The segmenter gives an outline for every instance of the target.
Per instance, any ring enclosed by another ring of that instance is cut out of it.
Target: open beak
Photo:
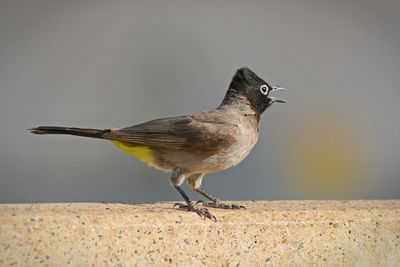
[[[275,97],[268,96],[269,100],[270,98],[270,104],[277,102],[278,103],[285,103],[287,102],[283,99]],[[285,91],[287,90],[280,86],[271,86],[272,88],[268,93],[268,95],[271,93],[278,91]]]

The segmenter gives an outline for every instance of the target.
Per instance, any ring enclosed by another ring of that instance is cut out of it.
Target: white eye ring
[[[265,85],[261,85],[260,87],[260,91],[263,95],[267,95],[269,91],[268,88],[268,86],[264,84]]]

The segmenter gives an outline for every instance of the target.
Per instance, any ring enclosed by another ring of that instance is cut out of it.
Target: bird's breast
[[[225,150],[212,156],[206,160],[210,168],[206,172],[214,172],[221,171],[236,165],[242,161],[251,151],[254,147],[258,140],[258,120],[256,124],[246,118],[241,121],[237,126],[239,130],[236,137],[236,141],[229,147]]]

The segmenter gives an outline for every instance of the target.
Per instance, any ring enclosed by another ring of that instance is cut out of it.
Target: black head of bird
[[[282,90],[286,90],[280,86],[271,86],[250,69],[245,67],[238,69],[231,82],[223,103],[229,102],[235,99],[239,99],[248,100],[252,107],[258,114],[262,114],[265,110],[275,102],[280,103],[285,103],[285,100],[275,97],[270,96],[271,93],[277,91]]]

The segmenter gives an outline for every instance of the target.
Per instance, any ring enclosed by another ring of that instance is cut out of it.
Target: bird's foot
[[[192,203],[187,204],[178,203],[174,204],[174,207],[178,206],[179,209],[193,212],[197,213],[198,215],[204,219],[208,218],[209,219],[215,222],[217,222],[217,220],[215,216],[211,213],[209,211],[207,208],[199,208],[195,207]]]
[[[210,201],[206,202],[199,200],[201,201],[196,202],[196,204],[198,203],[202,203],[204,207],[205,206],[214,208],[227,209],[246,209],[246,207],[241,205],[231,204],[226,204],[219,201]]]

